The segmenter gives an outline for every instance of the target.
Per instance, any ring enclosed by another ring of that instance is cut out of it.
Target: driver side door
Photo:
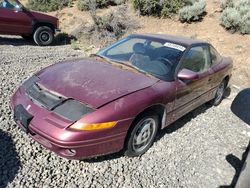
[[[194,72],[194,74],[197,74],[197,79],[191,80],[182,80],[177,78],[176,94],[175,105],[174,103],[176,113],[175,114],[176,119],[186,114],[199,106],[207,101],[207,95],[206,95],[209,90],[208,84],[210,77],[212,69],[210,69],[210,58],[209,49],[207,45],[203,45],[201,46],[197,46],[193,47],[187,52],[182,61],[179,71],[183,69],[187,69]]]

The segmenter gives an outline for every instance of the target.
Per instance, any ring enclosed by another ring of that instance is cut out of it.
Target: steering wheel
[[[168,65],[173,66],[173,64],[169,59],[162,57],[160,57],[155,60],[160,60],[161,61],[162,60],[168,64]]]

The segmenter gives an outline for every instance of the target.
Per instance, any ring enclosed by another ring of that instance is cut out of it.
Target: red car
[[[36,44],[42,46],[50,45],[53,42],[55,33],[59,31],[59,20],[55,17],[40,13],[31,11],[26,8],[17,0],[0,0],[0,34],[13,35],[19,35],[26,39],[31,39],[33,38]]]
[[[18,125],[35,140],[42,145],[63,157],[71,159],[78,159],[113,153],[124,149],[125,155],[130,156],[137,156],[146,152],[152,144],[158,132],[184,115],[201,105],[209,101],[217,105],[222,101],[223,94],[231,76],[232,62],[230,58],[221,57],[211,45],[203,41],[167,35],[147,34],[133,34],[103,49],[90,58],[74,60],[58,63],[41,70],[22,84],[12,97],[11,106],[14,111],[14,118]]]

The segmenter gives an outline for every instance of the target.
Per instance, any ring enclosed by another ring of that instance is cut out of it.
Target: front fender
[[[169,107],[168,110],[171,111],[173,106],[171,102],[174,102],[175,84],[168,82],[161,81],[150,87],[136,92],[125,96],[110,103],[98,109],[94,112],[83,117],[79,122],[90,123],[103,122],[116,121],[130,119],[134,119],[135,117],[146,109],[154,105],[162,105],[166,107]],[[130,125],[126,125],[125,130],[129,129]]]

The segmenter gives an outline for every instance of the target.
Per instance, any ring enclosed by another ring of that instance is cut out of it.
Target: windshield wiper
[[[91,54],[90,57],[98,57],[105,60],[106,61],[112,64],[113,62],[115,62],[110,59],[104,56],[97,54]]]
[[[98,54],[91,54],[90,57],[94,57],[95,56],[103,59],[109,62],[110,63],[118,63],[133,69],[139,72],[148,76],[152,76],[152,75],[142,70],[141,70],[135,66],[134,66],[128,61],[125,62],[111,59],[106,57],[107,56],[103,56]]]
[[[97,57],[107,60],[107,58],[101,55],[97,54],[91,54],[90,57]]]
[[[149,75],[152,76],[150,74],[140,69],[133,65],[128,61],[124,62],[123,61],[113,60],[116,62],[126,66],[134,69],[141,73],[146,74],[144,75]]]

